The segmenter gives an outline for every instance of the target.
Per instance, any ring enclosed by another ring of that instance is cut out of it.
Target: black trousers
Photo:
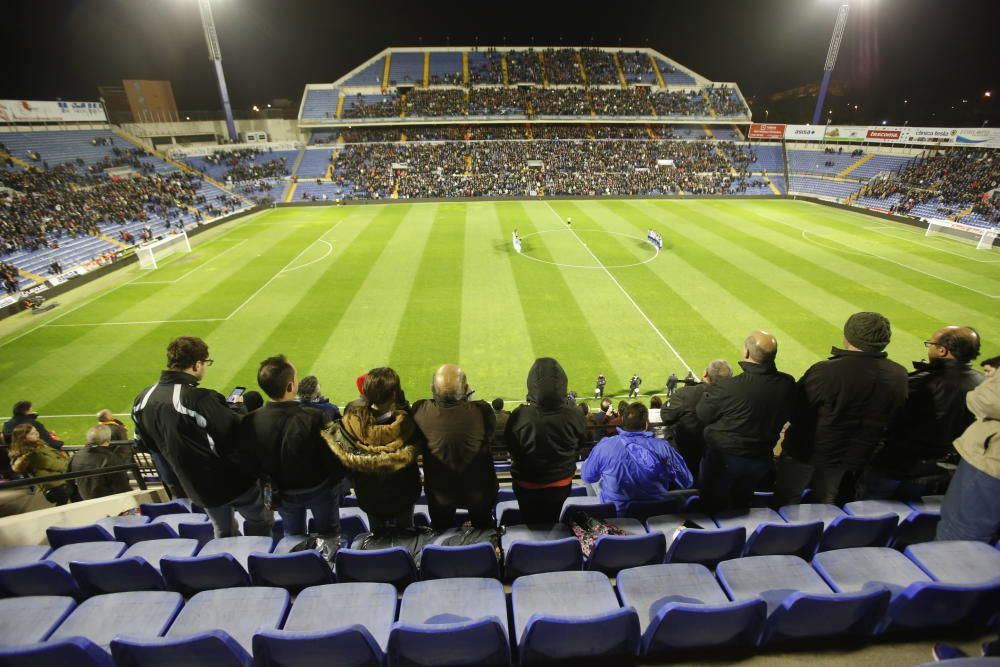
[[[813,498],[811,502],[841,505],[855,500],[858,480],[858,471],[843,467],[826,465],[816,466],[802,462],[787,455],[783,455],[778,459],[774,501],[778,507],[789,504],[799,504],[802,492],[807,488],[811,489]]]
[[[427,499],[432,528],[437,532],[443,532],[453,526],[458,505],[450,504],[439,504],[429,493]],[[469,520],[474,528],[484,530],[496,528],[496,521],[494,513],[495,496],[475,505],[470,504],[466,507],[469,513]]]
[[[563,504],[570,494],[571,485],[538,489],[528,489],[521,487],[515,482],[513,486],[515,496],[518,501],[523,523],[528,524],[551,524],[558,523]]]

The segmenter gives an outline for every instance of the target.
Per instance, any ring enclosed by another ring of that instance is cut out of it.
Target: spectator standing
[[[709,386],[732,376],[732,369],[728,362],[722,359],[717,359],[709,363],[704,373],[703,382],[690,386],[686,385],[674,391],[667,402],[660,410],[661,419],[667,430],[667,438],[682,455],[688,468],[697,481],[699,475],[700,465],[705,452],[705,441],[703,436],[704,424],[699,419],[696,412],[697,407]]]
[[[534,362],[527,376],[527,402],[514,410],[508,422],[506,439],[512,460],[513,488],[525,523],[532,524],[554,523],[558,520],[563,503],[569,496],[579,450],[585,443],[585,425],[583,415],[576,406],[567,401],[568,378],[558,361],[552,358],[539,358]]]
[[[227,405],[225,397],[218,392],[198,386],[212,362],[207,344],[197,337],[178,337],[167,346],[167,369],[162,372],[157,383],[143,390],[135,399],[132,412],[137,442],[160,454],[167,462],[192,500],[204,507],[213,525],[215,537],[228,537],[236,535],[235,510],[246,519],[243,530],[246,535],[270,536],[274,516],[264,508],[262,495],[255,480],[240,468],[237,439],[240,418],[235,409]]]
[[[637,398],[639,394],[639,387],[642,383],[642,379],[635,373],[630,380],[630,386],[628,398]]]
[[[425,486],[432,527],[435,531],[442,532],[452,527],[457,507],[467,508],[472,526],[483,530],[496,528],[494,507],[499,486],[492,459],[491,446],[496,421],[492,407],[484,401],[470,401],[471,394],[465,373],[455,364],[444,364],[435,372],[432,385],[433,399],[416,401],[412,408],[413,418],[426,440],[423,455]]]
[[[87,430],[85,447],[74,454],[68,465],[68,472],[79,472],[95,470],[131,463],[131,444],[112,446],[112,429],[104,424],[99,424]],[[130,491],[131,486],[127,472],[114,473],[76,479],[75,483],[82,498],[87,500]]]
[[[673,371],[668,378],[666,382],[666,386],[667,394],[668,398],[672,397],[676,389],[678,383],[678,379],[675,373]]]
[[[782,505],[798,501],[806,488],[812,489],[816,502],[842,504],[855,498],[858,472],[866,465],[884,436],[887,427],[905,403],[907,395],[907,372],[902,366],[888,359],[884,349],[892,339],[890,321],[877,312],[859,312],[850,316],[844,327],[844,349],[833,347],[831,357],[810,367],[798,382],[790,423],[785,435],[775,486],[775,501]]]
[[[107,409],[102,409],[96,416],[98,423],[109,427],[110,442],[117,442],[128,441],[129,437],[127,428],[123,422],[115,417],[113,413]]]
[[[603,502],[613,502],[620,516],[632,500],[662,500],[671,488],[690,488],[694,479],[680,454],[667,443],[648,432],[648,409],[642,404],[637,402],[629,405],[622,417],[623,424],[616,435],[602,439],[589,454],[581,469],[581,476],[584,482],[593,483],[600,481],[600,497]]]
[[[604,394],[604,390],[607,381],[605,375],[599,374],[596,380],[595,384],[594,399],[603,398]]]
[[[65,453],[47,446],[42,439],[38,430],[28,422],[15,427],[11,435],[10,455],[13,471],[29,477],[43,477],[65,473],[68,465],[68,458]],[[72,483],[65,481],[43,483],[39,485],[46,500],[56,505],[63,505],[79,498]]]
[[[318,409],[323,412],[325,421],[328,423],[338,421],[342,418],[338,406],[330,402],[321,392],[321,387],[316,376],[310,375],[301,379],[299,383],[299,394],[298,398],[303,406],[312,407]]]
[[[498,397],[493,400],[491,404],[495,417],[495,426],[493,442],[494,447],[502,448],[506,448],[504,440],[507,424],[510,416],[510,412],[504,409],[504,400]]]

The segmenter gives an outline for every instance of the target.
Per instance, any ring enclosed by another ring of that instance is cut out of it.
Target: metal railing
[[[140,490],[147,490],[147,485],[138,465],[134,462],[98,469],[75,472],[71,472],[39,477],[31,477],[10,481],[0,482],[0,491],[35,486],[48,483],[67,481],[84,478],[123,472],[130,473],[134,478]]]

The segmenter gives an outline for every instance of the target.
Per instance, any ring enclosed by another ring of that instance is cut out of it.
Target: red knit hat
[[[363,394],[363,385],[366,378],[368,374],[363,374],[358,377],[356,381],[357,387],[359,394]]]

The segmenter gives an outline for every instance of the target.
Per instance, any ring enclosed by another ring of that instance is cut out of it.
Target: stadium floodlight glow
[[[222,66],[221,51],[211,9],[210,0],[199,0],[199,7],[210,60],[214,65],[227,125],[229,140],[235,142],[238,138]]]
[[[849,5],[845,3],[840,6],[824,66],[824,72],[812,121],[813,125],[818,125],[829,84],[846,27],[846,22],[849,9]]]

